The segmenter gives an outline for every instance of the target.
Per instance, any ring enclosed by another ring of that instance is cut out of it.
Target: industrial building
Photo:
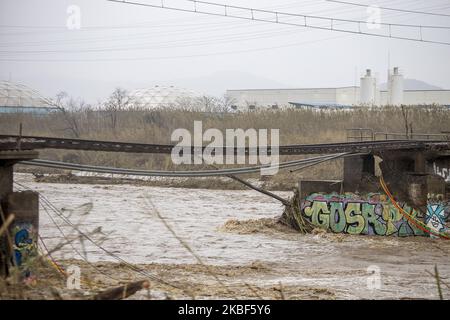
[[[24,85],[8,81],[0,81],[0,113],[23,113],[44,114],[59,110],[54,105],[51,100],[42,96],[39,92]]]
[[[404,90],[404,78],[397,67],[388,72],[387,90],[380,90],[376,78],[372,74],[371,70],[367,69],[365,75],[360,80],[360,87],[355,86],[332,88],[313,88],[259,89],[227,90],[227,96],[233,101],[234,109],[243,111],[251,109],[266,108],[305,107],[338,107],[342,108],[355,106],[418,105],[437,105],[450,106],[450,90]]]

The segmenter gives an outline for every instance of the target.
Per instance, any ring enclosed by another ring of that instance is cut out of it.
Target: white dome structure
[[[44,97],[38,92],[24,85],[7,81],[0,81],[0,113],[14,113],[18,112],[39,113],[46,113],[58,110],[53,105],[51,100]]]
[[[199,94],[190,89],[180,88],[173,86],[162,86],[156,85],[156,86],[148,88],[134,90],[129,94],[130,102],[134,106],[147,109],[153,109],[166,107],[189,108],[194,100],[199,97]]]

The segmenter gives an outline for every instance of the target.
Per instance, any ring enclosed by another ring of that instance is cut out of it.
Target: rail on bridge
[[[347,128],[346,131],[347,142],[360,142],[365,141],[388,140],[415,140],[426,141],[435,140],[450,141],[450,132],[445,131],[440,133],[411,133],[385,132],[381,132],[375,131],[370,128]]]
[[[115,152],[161,154],[170,154],[175,146],[171,145],[107,141],[46,137],[11,135],[0,135],[0,150],[53,149],[95,151]],[[361,135],[361,141],[354,141],[313,144],[283,145],[278,147],[278,151],[279,155],[323,154],[328,153],[355,152],[380,152],[384,150],[446,150],[450,149],[450,140],[441,139],[418,139],[420,140],[407,139],[371,140],[365,141]],[[259,153],[259,149],[255,150],[247,148],[243,150],[246,155],[254,152]],[[217,147],[222,149],[223,154],[227,154],[227,147]],[[233,148],[234,154],[243,151],[238,148]],[[193,153],[195,147],[191,147],[190,152]],[[271,152],[270,146],[267,151]]]

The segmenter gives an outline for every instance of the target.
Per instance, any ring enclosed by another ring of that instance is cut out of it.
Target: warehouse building
[[[257,89],[227,90],[227,96],[233,101],[234,109],[242,111],[261,108],[271,108],[275,109],[289,107],[332,107],[349,108],[354,106],[419,105],[435,105],[450,106],[450,90],[404,90],[404,79],[398,68],[388,72],[387,90],[380,90],[376,79],[369,68],[366,73],[360,80],[360,87],[355,86],[332,88],[267,89]]]

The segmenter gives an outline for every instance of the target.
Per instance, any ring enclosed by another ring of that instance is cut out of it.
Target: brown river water
[[[167,228],[161,217],[179,238],[207,265],[211,265],[222,277],[223,282],[237,286],[244,281],[264,290],[282,285],[293,298],[374,299],[437,298],[436,280],[426,271],[432,272],[436,264],[442,277],[450,277],[450,241],[418,237],[403,238],[374,236],[356,236],[320,233],[303,235],[291,231],[258,224],[261,219],[279,217],[284,207],[275,200],[254,191],[190,189],[119,185],[36,183],[30,174],[17,174],[14,180],[42,194],[83,232],[91,234],[104,248],[127,261],[142,266],[150,265],[147,270],[185,281],[184,276],[211,284],[215,279],[204,280],[205,272],[197,270],[198,261]],[[88,241],[75,240],[53,254],[57,259],[71,261],[81,257],[73,251],[73,246],[89,261],[118,273],[121,269],[112,263],[116,260]],[[41,207],[40,218],[40,233],[47,246],[51,248],[62,242],[61,233],[50,219],[45,210]],[[76,233],[51,211],[49,211],[68,238],[74,238]],[[231,221],[255,219],[251,224],[227,228]],[[209,296],[205,288],[199,297],[225,297],[219,292]],[[289,198],[291,192],[277,192],[281,197]],[[449,289],[443,286],[444,297],[450,298]],[[272,294],[262,294],[263,297],[274,298]],[[242,294],[236,297],[249,297]]]

